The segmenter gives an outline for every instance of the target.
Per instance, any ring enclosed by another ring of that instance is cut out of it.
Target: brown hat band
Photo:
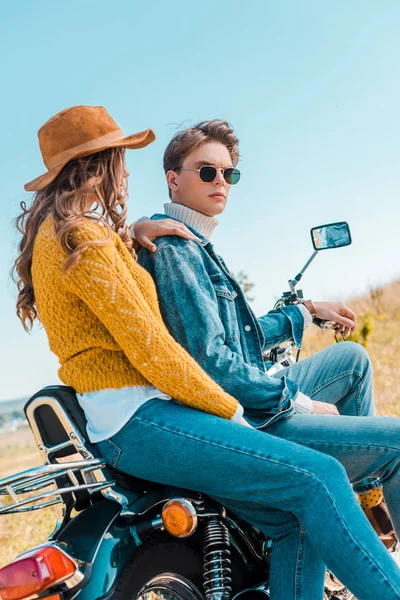
[[[72,152],[75,156],[78,153],[94,150],[103,146],[123,139],[124,137],[123,132],[119,129],[116,130],[98,138],[89,141],[69,149],[52,157],[48,160],[46,165],[49,170],[57,167],[70,159]]]

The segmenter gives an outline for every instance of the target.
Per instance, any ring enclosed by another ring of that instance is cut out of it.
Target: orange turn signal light
[[[162,509],[161,517],[165,528],[170,534],[176,537],[186,537],[191,535],[196,529],[198,520],[196,511],[191,502],[185,499],[174,499],[167,502]]]
[[[35,594],[42,592],[58,583],[62,582],[75,574],[77,568],[73,561],[57,547],[48,546],[23,554],[20,558],[0,570],[0,600],[21,600]]]

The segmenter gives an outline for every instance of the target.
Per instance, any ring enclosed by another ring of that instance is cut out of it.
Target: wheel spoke
[[[135,599],[136,600],[204,600],[204,596],[200,592],[196,586],[184,577],[171,573],[164,573],[155,577],[142,586],[142,587]]]

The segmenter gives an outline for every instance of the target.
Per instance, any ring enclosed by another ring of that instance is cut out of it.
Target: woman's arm
[[[217,415],[224,418],[238,420],[242,416],[243,410],[237,401],[214,382],[195,361],[171,336],[160,318],[155,315],[113,242],[105,246],[89,246],[83,252],[77,265],[64,276],[67,287],[87,305],[105,326],[121,348],[133,366],[152,384],[182,403],[199,410]],[[85,241],[97,240],[103,237],[102,228],[97,225],[91,224],[77,232],[78,239]],[[142,268],[132,259],[133,267],[139,272]]]

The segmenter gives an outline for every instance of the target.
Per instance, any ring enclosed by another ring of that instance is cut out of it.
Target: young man
[[[139,262],[150,272],[156,284],[162,316],[172,334],[192,355],[210,376],[241,403],[244,413],[240,421],[271,434],[331,455],[343,464],[352,484],[372,478],[368,487],[378,487],[380,483],[376,476],[385,477],[384,469],[376,469],[376,461],[385,454],[388,433],[384,420],[374,417],[372,370],[368,355],[360,345],[351,343],[334,345],[272,376],[267,375],[262,352],[292,338],[300,348],[304,329],[316,317],[338,323],[346,338],[357,322],[354,313],[343,303],[311,302],[274,310],[257,319],[246,301],[242,291],[222,259],[215,251],[210,239],[218,222],[216,218],[225,208],[231,185],[238,182],[240,174],[236,168],[238,160],[238,141],[229,125],[222,121],[207,121],[178,133],[165,150],[164,164],[171,202],[164,205],[165,215],[153,215],[153,220],[171,217],[178,228],[183,222],[199,238],[198,242],[175,237],[153,238],[150,221],[135,224],[135,234],[139,239],[141,231],[153,251],[142,248],[139,253]],[[394,504],[388,492],[388,503],[394,517]],[[339,415],[362,417],[358,419],[342,419]],[[400,533],[399,516],[396,533]]]
[[[364,348],[356,344],[335,345],[271,377],[267,375],[262,353],[291,338],[301,348],[304,328],[316,317],[337,322],[346,338],[357,322],[355,314],[343,303],[313,302],[279,308],[257,319],[222,258],[217,255],[210,240],[213,231],[218,224],[216,215],[221,214],[225,208],[231,186],[239,180],[240,174],[236,167],[239,156],[237,139],[227,122],[213,120],[201,123],[176,135],[165,150],[164,166],[172,202],[164,205],[165,215],[153,215],[153,220],[169,217],[187,225],[200,239],[198,243],[172,237],[159,238],[155,241],[156,251],[140,250],[138,260],[152,275],[156,284],[162,315],[171,333],[221,386],[240,401],[252,425],[276,422],[295,413],[365,416],[374,414],[371,364]],[[151,227],[149,221],[136,224],[135,232]]]

